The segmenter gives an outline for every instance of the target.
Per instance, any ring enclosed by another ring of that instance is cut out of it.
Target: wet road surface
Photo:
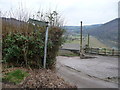
[[[117,58],[101,56],[95,56],[98,58],[90,59],[84,59],[86,60],[82,59],[82,60],[78,57],[68,57],[58,56],[57,59],[56,70],[58,75],[62,77],[67,81],[72,84],[76,85],[79,88],[118,88],[118,84],[116,83],[104,80],[105,78],[110,77],[116,77],[118,74],[118,60]]]

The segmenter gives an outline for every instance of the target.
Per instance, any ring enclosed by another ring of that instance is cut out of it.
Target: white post
[[[46,68],[46,63],[47,51],[47,47],[48,35],[48,26],[47,26],[45,38],[45,42],[44,53],[44,68]]]

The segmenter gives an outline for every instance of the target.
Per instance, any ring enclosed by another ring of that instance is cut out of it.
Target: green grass
[[[74,54],[64,54],[60,56],[72,57],[77,56],[79,55],[72,53]]]
[[[92,36],[90,36],[90,47],[99,48],[109,48],[109,47],[96,38]],[[71,41],[67,41],[66,43],[76,44],[80,44],[80,40],[75,40]],[[83,46],[87,44],[88,40],[87,37],[84,37],[83,42]]]
[[[58,55],[59,56],[65,56],[70,57],[79,56],[79,55],[70,51],[63,50],[59,50]]]
[[[27,75],[28,77],[28,73],[22,70],[18,69],[14,71],[12,71],[6,74],[7,75],[3,78],[6,80],[10,82],[12,82],[16,84],[20,83]]]

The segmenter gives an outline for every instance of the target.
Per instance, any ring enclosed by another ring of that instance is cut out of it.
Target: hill
[[[120,19],[120,18],[116,18],[118,19],[115,19],[100,26],[99,27],[88,30],[87,33],[89,33],[91,35],[96,37],[104,43],[110,46],[111,47],[117,47],[118,39],[118,22]]]
[[[9,32],[23,32],[21,33],[25,32],[23,33],[28,32],[32,32],[34,30],[33,27],[34,29],[33,25],[30,24],[24,21],[21,21],[14,18],[8,18],[2,17],[2,33],[5,34]]]
[[[109,47],[96,38],[94,36],[90,36],[90,41],[89,46],[93,48],[109,48]],[[80,48],[80,40],[78,39],[74,39],[76,40],[66,42],[63,46],[63,48],[68,49],[72,49],[79,50]],[[83,42],[83,47],[88,43],[88,39],[85,35],[84,37]]]
[[[80,33],[80,26],[65,26],[63,27],[67,32],[67,33],[71,34],[75,34]],[[88,31],[88,30],[96,28],[102,25],[103,24],[97,24],[93,25],[87,25],[83,26],[83,28],[84,32]]]
[[[83,34],[88,34],[88,33],[93,36],[95,37],[102,42],[108,46],[112,48],[117,48],[118,46],[117,42],[118,44],[118,22],[120,19],[120,18],[117,18],[113,20],[103,24],[99,24],[86,26],[83,26]],[[75,34],[73,35],[78,34],[80,33],[80,26],[65,26],[66,31],[70,34],[72,35]]]

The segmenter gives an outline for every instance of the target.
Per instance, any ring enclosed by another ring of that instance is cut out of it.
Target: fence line
[[[118,50],[113,49],[99,48],[89,48],[85,50],[85,53],[95,54],[99,55],[103,55],[116,56],[120,56],[120,51]]]

